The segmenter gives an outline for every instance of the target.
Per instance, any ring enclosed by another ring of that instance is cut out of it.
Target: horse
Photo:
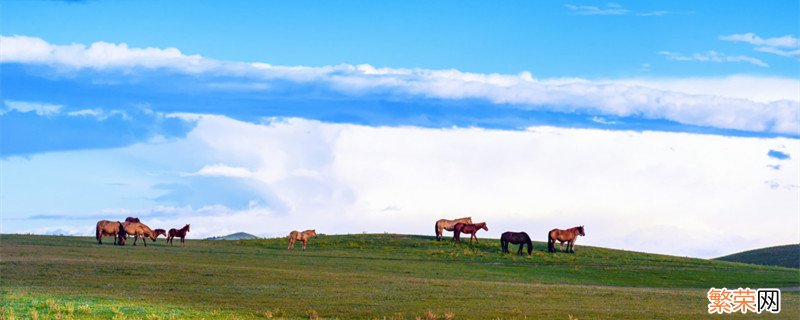
[[[308,238],[312,237],[316,238],[317,236],[315,230],[307,230],[300,232],[295,230],[291,232],[288,236],[288,245],[287,250],[293,250],[295,242],[298,240],[302,241],[302,250],[305,251]]]
[[[139,218],[135,217],[127,217],[125,220],[125,222],[140,223],[140,222]]]
[[[117,221],[99,220],[96,225],[96,237],[98,244],[102,244],[102,237],[107,236],[114,236],[114,245],[124,245],[127,235],[121,222]]]
[[[170,244],[170,246],[172,246],[173,242],[174,237],[179,237],[180,239],[180,246],[185,246],[185,239],[186,235],[190,230],[190,224],[186,224],[183,228],[179,229],[175,229],[173,228],[168,231],[167,236],[167,240]]]
[[[584,226],[578,226],[566,230],[556,229],[551,230],[548,234],[548,252],[555,253],[555,248],[554,246],[556,241],[560,242],[561,251],[563,252],[563,246],[564,242],[567,242],[567,253],[574,253],[574,244],[576,240],[578,235],[585,237]]]
[[[156,237],[155,232],[143,223],[131,222],[124,222],[122,224],[126,233],[133,235],[135,239],[133,245],[135,246],[140,236],[143,240],[144,245],[146,248],[146,238],[150,238],[154,242],[156,241]]]
[[[487,231],[489,230],[485,222],[479,222],[481,223],[473,224],[459,223],[455,224],[453,228],[454,236],[454,240],[460,244],[460,233],[471,233],[470,242],[470,246],[474,237],[477,245],[478,241],[476,234],[479,229],[483,229]]]
[[[532,243],[531,239],[527,233],[523,232],[511,232],[509,231],[502,234],[500,240],[503,253],[509,253],[509,248],[508,250],[509,243],[515,244],[519,244],[519,248],[517,254],[522,256],[523,245],[527,244],[527,250],[530,257],[532,250]]]
[[[165,235],[163,236],[167,237],[167,233],[166,230],[162,229],[155,229],[154,231],[153,229],[156,238],[160,235]]]
[[[441,240],[443,236],[443,230],[452,231],[455,224],[460,223],[473,224],[471,217],[465,217],[457,219],[453,220],[443,219],[438,220],[435,224],[435,233],[437,241]]]

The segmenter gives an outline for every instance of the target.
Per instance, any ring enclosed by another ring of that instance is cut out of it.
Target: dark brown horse
[[[527,251],[530,256],[532,252],[532,243],[531,239],[527,233],[523,232],[509,232],[511,231],[502,233],[500,240],[503,253],[509,253],[509,248],[508,250],[509,243],[515,244],[519,244],[518,255],[522,255],[523,246],[527,243]]]
[[[114,244],[124,245],[127,235],[123,226],[121,222],[117,221],[99,220],[96,225],[96,237],[98,244],[102,244],[102,237],[107,236],[114,236]]]
[[[156,238],[160,235],[165,235],[163,236],[167,237],[167,233],[166,230],[162,229],[157,229],[153,230],[153,231]]]
[[[190,230],[190,225],[186,224],[183,228],[179,229],[170,229],[167,234],[167,239],[166,241],[170,243],[171,247],[173,242],[172,242],[175,237],[179,237],[180,239],[180,246],[185,246],[184,240],[185,240],[186,235]]]
[[[556,229],[551,230],[548,235],[548,252],[555,252],[555,248],[554,246],[556,241],[560,242],[561,250],[563,253],[563,246],[564,242],[567,242],[567,253],[574,253],[574,244],[576,240],[578,235],[585,237],[584,226],[578,226],[566,230]]]
[[[460,233],[467,233],[471,234],[470,241],[470,246],[474,237],[477,245],[478,241],[476,235],[477,231],[481,229],[488,231],[488,228],[485,222],[482,222],[474,224],[458,223],[454,225],[453,229],[454,235],[454,239],[458,243],[460,243]]]

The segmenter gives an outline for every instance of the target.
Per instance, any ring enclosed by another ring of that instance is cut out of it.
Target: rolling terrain
[[[779,266],[791,268],[800,268],[800,244],[793,244],[791,245],[777,246],[752,250],[742,252],[716,258],[716,260],[754,264]]]
[[[483,238],[478,246],[458,245],[448,241],[437,242],[430,236],[386,234],[326,235],[310,240],[308,251],[287,251],[284,238],[223,241],[187,240],[185,248],[165,246],[162,238],[149,247],[98,245],[93,238],[25,235],[0,235],[0,315],[5,319],[185,319],[266,319],[270,318],[411,319],[635,319],[650,318],[691,319],[708,317],[706,293],[710,287],[792,288],[800,286],[800,273],[797,269],[658,255],[576,245],[576,254],[548,254],[545,243],[536,242],[532,257],[500,253],[499,240]],[[758,317],[800,319],[800,293],[783,291],[781,314]],[[739,314],[725,317],[747,318]]]

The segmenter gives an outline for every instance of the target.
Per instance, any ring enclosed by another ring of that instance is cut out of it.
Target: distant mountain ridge
[[[735,262],[764,265],[779,266],[793,268],[800,268],[800,243],[780,246],[770,247],[746,251],[717,258],[714,260],[719,260]]]
[[[205,239],[207,240],[243,240],[256,239],[260,238],[256,236],[248,233],[242,232],[239,232],[231,234],[225,236],[211,237]]]

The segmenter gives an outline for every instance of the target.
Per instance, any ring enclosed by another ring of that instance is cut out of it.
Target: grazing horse
[[[133,245],[135,246],[140,236],[143,240],[144,245],[146,248],[146,238],[150,238],[154,242],[156,241],[156,237],[155,232],[143,223],[131,222],[124,222],[122,224],[126,233],[134,236],[135,239]]]
[[[159,235],[164,235],[166,238],[167,236],[166,230],[162,229],[155,229],[154,231],[156,239]]]
[[[302,241],[302,250],[305,251],[308,238],[312,237],[316,238],[317,236],[315,230],[307,230],[302,232],[296,231],[292,231],[288,236],[288,245],[287,250],[294,250],[294,245],[297,240]]]
[[[180,238],[180,246],[185,246],[185,239],[186,235],[190,230],[190,225],[186,224],[183,228],[179,229],[170,229],[168,232],[166,241],[170,243],[170,246],[172,246],[173,240],[176,236]]]
[[[457,219],[453,220],[443,219],[438,220],[435,224],[435,232],[437,241],[442,239],[443,235],[443,230],[452,231],[454,226],[458,223],[472,224],[472,220],[471,217],[465,217]]]
[[[509,253],[509,248],[508,250],[509,243],[515,244],[519,244],[518,255],[522,255],[523,245],[527,244],[527,249],[528,255],[531,255],[532,249],[532,243],[531,239],[527,233],[523,232],[509,232],[511,231],[502,233],[500,240],[503,253]]]
[[[114,236],[114,244],[124,245],[125,243],[126,233],[122,224],[118,221],[99,220],[96,225],[96,237],[98,244],[102,244],[102,237],[107,236]]]
[[[453,228],[454,236],[454,240],[460,244],[460,233],[467,233],[471,234],[470,241],[470,246],[474,237],[477,245],[478,241],[476,234],[479,229],[483,229],[487,231],[489,230],[485,222],[479,222],[481,223],[473,224],[459,223],[455,224]]]
[[[556,229],[551,230],[548,235],[548,252],[555,252],[555,248],[554,246],[556,241],[560,242],[561,250],[563,253],[563,246],[564,242],[567,242],[567,253],[574,253],[574,244],[576,240],[578,235],[585,237],[584,226],[578,226],[566,230]]]

